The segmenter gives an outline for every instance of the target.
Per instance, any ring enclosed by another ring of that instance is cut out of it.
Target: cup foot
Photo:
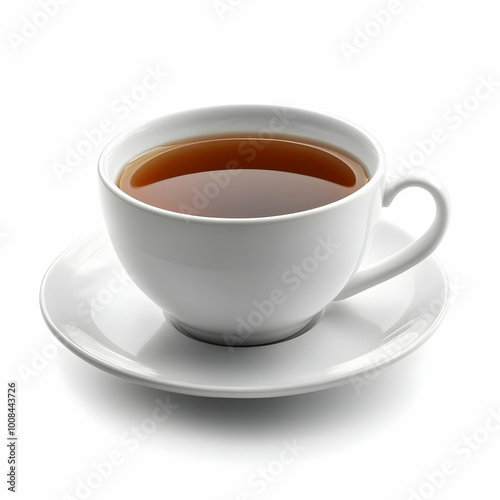
[[[267,341],[263,339],[264,334],[255,335],[253,339],[251,335],[243,337],[236,334],[228,334],[209,332],[190,327],[181,322],[164,312],[165,318],[182,334],[192,339],[210,344],[232,348],[259,346],[276,344],[293,339],[305,333],[318,323],[324,314],[325,308],[305,322],[288,330],[277,332],[266,336],[269,340]]]

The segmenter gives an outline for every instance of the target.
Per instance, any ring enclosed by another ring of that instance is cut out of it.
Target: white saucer
[[[76,243],[64,252],[49,268],[41,285],[40,300],[43,316],[52,332],[68,349],[95,366],[130,381],[174,392],[211,397],[252,398],[283,396],[320,390],[345,383],[358,381],[362,377],[413,352],[431,336],[443,318],[448,301],[448,282],[442,267],[434,257],[430,257],[406,273],[346,300],[330,303],[321,320],[305,333],[292,339],[266,346],[230,348],[208,344],[188,337],[176,330],[159,309],[126,276],[105,234],[97,234]],[[413,240],[399,228],[385,221],[377,226],[374,240],[365,263],[369,264],[409,244]]]

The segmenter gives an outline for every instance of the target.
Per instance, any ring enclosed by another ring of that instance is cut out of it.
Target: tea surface
[[[209,217],[232,218],[266,217],[302,211],[322,206],[339,200],[354,192],[367,183],[368,178],[362,165],[356,160],[339,151],[322,145],[303,143],[291,138],[214,137],[185,143],[166,145],[152,149],[132,160],[124,169],[117,182],[118,187],[131,196],[150,205],[171,211]]]

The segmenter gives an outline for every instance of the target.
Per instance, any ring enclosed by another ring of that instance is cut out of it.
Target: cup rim
[[[366,139],[377,156],[377,164],[375,174],[369,178],[367,183],[357,190],[341,199],[321,206],[301,211],[261,217],[245,217],[239,218],[211,217],[177,212],[153,206],[139,200],[122,191],[108,175],[106,169],[108,152],[134,134],[150,126],[167,118],[172,118],[199,111],[241,109],[243,113],[245,108],[252,108],[273,109],[278,105],[254,104],[231,104],[229,105],[218,105],[192,108],[142,121],[124,130],[112,138],[103,149],[98,160],[98,176],[104,186],[113,194],[130,205],[141,210],[157,215],[180,221],[207,224],[260,224],[282,222],[318,214],[353,201],[378,182],[380,178],[384,176],[385,154],[379,142],[368,132],[358,125],[337,115],[292,107],[285,107],[290,111],[304,114],[314,115],[336,121],[351,128]]]

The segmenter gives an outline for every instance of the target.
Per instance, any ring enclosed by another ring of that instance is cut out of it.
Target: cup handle
[[[400,177],[387,183],[384,193],[382,207],[388,207],[399,192],[410,187],[419,187],[429,192],[433,197],[436,207],[435,217],[430,227],[422,236],[412,243],[394,254],[358,271],[349,281],[335,300],[342,300],[389,279],[409,269],[431,254],[441,241],[447,227],[449,216],[449,203],[447,194],[439,181],[429,170],[421,169],[409,173],[404,177]]]

